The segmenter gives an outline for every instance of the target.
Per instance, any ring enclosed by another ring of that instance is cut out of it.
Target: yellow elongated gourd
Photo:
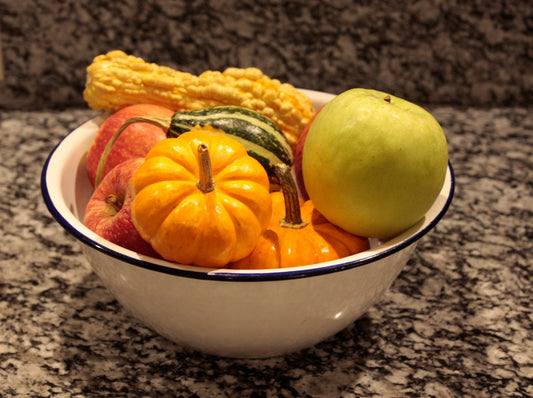
[[[302,131],[314,113],[310,99],[291,85],[269,77],[257,68],[228,68],[222,72],[208,70],[197,76],[153,63],[149,63],[140,58],[115,50],[95,57],[87,69],[87,80],[83,95],[90,108],[111,112],[136,103],[152,103],[168,107],[176,111],[200,109],[222,105],[240,106],[254,110],[272,119],[286,135],[291,146],[295,146]]]

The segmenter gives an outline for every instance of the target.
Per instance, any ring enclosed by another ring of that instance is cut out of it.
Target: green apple
[[[398,234],[421,220],[438,195],[443,185],[447,169],[448,157],[447,142],[441,126],[430,113],[417,105],[389,94],[370,89],[354,88],[339,95],[325,105],[310,127],[303,150],[302,168],[306,189],[317,210],[331,222],[354,234],[367,237],[389,238]]]

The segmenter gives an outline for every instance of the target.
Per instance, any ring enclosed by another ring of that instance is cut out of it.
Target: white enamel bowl
[[[98,117],[85,123],[67,135],[51,153],[44,166],[41,181],[43,198],[49,210],[60,225],[76,238],[94,271],[125,309],[150,328],[180,345],[214,355],[233,357],[269,357],[288,353],[312,346],[335,334],[352,323],[378,301],[404,267],[418,240],[432,229],[443,216],[450,204],[454,189],[454,178],[450,165],[441,193],[422,221],[402,234],[384,243],[376,243],[371,250],[336,261],[282,270],[242,271],[223,269],[209,269],[177,264],[139,255],[102,239],[82,224],[85,206],[92,192],[85,170],[85,155],[103,117]],[[310,96],[316,109],[331,99],[332,95],[309,90],[301,90]]]

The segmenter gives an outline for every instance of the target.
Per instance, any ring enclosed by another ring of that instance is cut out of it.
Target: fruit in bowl
[[[117,165],[107,173],[90,198],[86,208],[83,223],[90,229],[109,241],[141,254],[157,257],[159,256],[149,243],[142,238],[135,227],[131,218],[131,208],[133,200],[133,190],[131,184],[131,179],[136,171],[144,162],[144,158],[131,158]]]
[[[233,357],[266,357],[284,354],[312,346],[342,330],[363,314],[369,307],[377,303],[405,265],[418,240],[432,229],[444,215],[452,199],[454,188],[453,173],[450,164],[439,194],[419,222],[387,241],[372,241],[372,246],[364,252],[323,263],[280,269],[241,270],[226,268],[208,268],[175,263],[137,253],[110,242],[83,225],[84,212],[94,190],[86,174],[86,152],[104,118],[98,117],[85,123],[67,135],[50,154],[43,168],[41,182],[43,198],[49,210],[61,226],[78,240],[91,267],[126,310],[142,322],[157,332],[180,345],[211,354]],[[301,90],[310,97],[316,110],[333,99],[334,95],[307,90]]]
[[[447,142],[441,126],[429,112],[413,103],[380,91],[358,88],[343,92],[326,104],[316,116],[310,127],[304,143],[301,168],[306,191],[318,210],[331,222],[354,234],[370,237],[385,238],[393,237],[418,222],[432,205],[440,191],[446,174],[448,162]]]
[[[174,112],[166,107],[145,103],[127,106],[112,114],[105,120],[99,128],[97,133],[88,150],[87,159],[87,171],[90,181],[94,186],[101,158],[109,141],[111,140],[115,133],[122,125],[128,119],[139,116],[152,117],[171,117]],[[119,164],[126,160],[137,157],[143,157],[156,142],[166,138],[165,132],[160,127],[145,123],[137,123],[127,127],[121,135],[117,139],[102,165],[101,177],[105,176],[109,171]]]
[[[245,147],[225,134],[216,134],[206,129],[193,129],[176,138],[170,138],[160,142],[152,148],[132,179],[132,184],[136,193],[132,206],[132,220],[140,234],[164,258],[171,261],[208,267],[222,267],[249,254],[269,222],[271,213],[270,184],[266,171],[257,160],[247,154]]]

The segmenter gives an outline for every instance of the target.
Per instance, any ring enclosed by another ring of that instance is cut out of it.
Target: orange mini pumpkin
[[[133,177],[135,196],[132,207],[132,220],[140,234],[165,259],[179,263],[210,267],[220,267],[247,256],[254,248],[259,237],[268,225],[271,213],[271,204],[268,174],[258,161],[248,155],[244,146],[228,136],[195,129],[176,138],[169,138],[159,142],[152,148]]]
[[[353,235],[330,223],[316,210],[310,200],[305,202],[298,197],[295,183],[288,168],[280,164],[278,176],[282,184],[282,192],[271,192],[272,204],[272,216],[269,228],[261,236],[253,252],[242,260],[233,263],[230,267],[236,269],[258,269],[283,268],[307,265],[333,260],[369,249],[369,243],[368,239]]]

